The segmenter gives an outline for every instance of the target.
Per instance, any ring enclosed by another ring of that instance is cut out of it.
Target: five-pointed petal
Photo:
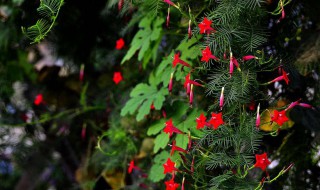
[[[120,38],[120,39],[116,41],[116,49],[119,50],[123,48],[125,44],[124,40],[122,39],[124,38]]]
[[[201,61],[203,61],[208,62],[210,59],[212,55],[212,54],[208,46],[203,50],[202,51],[202,56]]]
[[[174,172],[172,171],[177,171],[177,168],[175,168],[175,162],[172,162],[170,158],[168,158],[166,163],[163,164],[164,170],[164,174]]]
[[[211,26],[212,21],[209,20],[205,17],[203,21],[198,25],[200,29],[200,34],[207,33],[209,33],[214,30]]]
[[[288,86],[289,82],[289,79],[286,72],[282,69],[282,73],[283,79],[286,83]]]
[[[176,190],[179,186],[179,184],[174,182],[174,181],[173,177],[171,180],[165,182],[166,188],[166,190]]]
[[[36,105],[41,105],[39,104],[43,103],[43,95],[42,94],[38,94],[35,98],[34,103]]]
[[[133,159],[130,163],[129,167],[128,168],[128,172],[129,174],[132,173],[132,172],[135,167]]]
[[[122,72],[114,72],[113,79],[113,81],[117,84],[123,80],[121,73]]]
[[[166,133],[169,133],[169,138],[171,137],[173,133],[183,134],[183,132],[174,126],[172,122],[172,119],[168,120],[165,124],[165,127],[163,131]]]
[[[289,120],[286,115],[286,111],[285,110],[278,112],[280,111],[274,110],[274,113],[272,117],[271,116],[271,121],[277,122],[276,123],[280,126],[282,126],[284,122],[285,122]]]
[[[266,168],[270,163],[270,161],[269,161],[266,153],[262,153],[264,154],[259,154],[261,155],[257,154],[255,155],[256,159],[256,164],[255,162],[254,167],[258,167],[262,169],[264,171]]]
[[[222,112],[218,113],[211,113],[212,116],[209,122],[212,126],[213,124],[214,129],[217,129],[220,125],[224,124],[224,122],[222,118]]]
[[[180,64],[180,53],[179,52],[175,54],[174,53],[174,58],[172,64],[173,62],[173,67],[175,67],[179,62]]]
[[[195,128],[200,129],[205,127],[203,126],[205,126],[207,122],[206,121],[207,118],[205,117],[203,113],[201,113],[201,115],[196,119],[197,125],[197,127]]]

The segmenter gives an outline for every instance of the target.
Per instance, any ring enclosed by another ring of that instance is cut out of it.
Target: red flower
[[[82,140],[84,140],[86,136],[86,126],[85,123],[82,127],[81,136]]]
[[[201,115],[197,118],[196,119],[197,124],[196,128],[199,129],[204,128],[204,126],[206,126],[211,125],[205,121],[208,119],[205,117],[203,113],[201,113]]]
[[[128,172],[129,174],[132,173],[133,170],[135,166],[134,167],[134,162],[133,159],[130,163],[129,167],[128,168]]]
[[[285,81],[288,86],[289,80],[288,75],[282,68],[282,76],[284,81],[285,79]]]
[[[200,29],[200,34],[206,33],[209,34],[211,32],[215,32],[215,31],[211,26],[212,21],[207,19],[206,16],[203,21],[198,25]]]
[[[173,155],[175,151],[178,151],[186,153],[187,151],[180,147],[176,146],[176,141],[174,140],[172,144],[172,148],[170,154],[171,157]]]
[[[195,158],[194,155],[191,163],[191,167],[190,170],[192,174],[194,171],[194,164]]]
[[[84,76],[84,68],[85,68],[84,64],[81,64],[80,69],[79,75],[79,79],[82,83]]]
[[[163,0],[164,2],[170,5],[175,6],[175,4],[170,0]]]
[[[174,172],[172,171],[177,171],[177,168],[175,168],[175,162],[172,162],[170,158],[168,158],[166,163],[163,164],[164,170],[164,174]]]
[[[150,110],[154,110],[155,108],[154,104],[153,102],[150,106]]]
[[[280,111],[274,110],[274,113],[272,117],[271,116],[271,120],[275,122],[280,126],[282,126],[284,122],[288,121],[289,120],[286,115],[286,111],[285,110],[278,112]]]
[[[254,166],[254,167],[258,167],[262,169],[264,172],[266,168],[270,163],[270,162],[267,157],[267,154],[265,153],[262,154],[258,155],[260,154],[256,154],[255,156],[256,158],[256,162]]]
[[[132,173],[133,169],[140,170],[140,168],[134,165],[134,161],[132,159],[128,168],[128,172],[129,174]]]
[[[190,88],[191,86],[190,85],[192,84],[198,86],[203,86],[201,84],[192,80],[190,80],[190,72],[187,76],[186,74],[184,85],[184,88],[187,88],[187,94],[191,93],[190,92]]]
[[[260,125],[260,103],[259,103],[257,108],[256,121],[256,128],[258,129]]]
[[[242,59],[244,61],[251,60],[252,59],[256,59],[258,58],[252,55],[245,55],[247,56],[243,56]]]
[[[288,86],[290,80],[289,79],[287,75],[288,75],[282,68],[282,75],[278,77],[267,83],[267,84],[271,84],[271,83],[283,80],[285,81]]]
[[[212,55],[211,51],[208,46],[203,50],[202,51],[202,56],[201,61],[203,61],[207,62],[211,59],[214,59],[216,61],[220,60],[219,59],[213,55]]]
[[[163,131],[166,133],[169,133],[169,137],[171,137],[173,133],[183,134],[183,132],[174,126],[172,122],[172,119],[168,120],[165,124],[165,127]]]
[[[188,38],[190,39],[192,37],[191,24],[191,20],[189,20],[188,31]]]
[[[230,68],[229,73],[231,78],[234,68],[234,64],[236,66],[239,71],[241,71],[240,66],[239,68],[239,64],[236,58],[232,56],[234,55],[232,54],[234,53],[230,52]]]
[[[180,59],[180,53],[179,52],[174,55],[173,63],[173,67],[176,67],[177,64],[182,64],[182,65],[187,67],[191,67],[189,64],[184,61]]]
[[[122,72],[114,72],[113,81],[117,84],[123,80],[121,73]]]
[[[166,190],[176,190],[179,186],[179,184],[174,182],[174,181],[173,177],[171,180],[165,182],[166,188]]]
[[[222,88],[219,101],[220,110],[222,110],[222,108],[224,104],[224,87],[222,87]]]
[[[211,113],[212,116],[209,122],[212,126],[213,124],[214,129],[216,130],[220,125],[224,124],[224,122],[222,118],[222,112],[221,112],[217,114],[215,113]]]
[[[43,95],[41,94],[37,94],[39,95],[36,95],[34,102],[34,104],[38,106],[39,105],[42,103],[43,103]]]
[[[168,8],[168,12],[166,20],[166,26],[169,27],[170,17],[170,5]]]
[[[124,0],[119,0],[118,5],[118,9],[120,12],[122,8],[124,3]]]
[[[124,40],[122,39],[124,38],[121,38],[117,40],[116,43],[116,49],[119,50],[123,48],[125,44]]]
[[[189,104],[192,106],[194,94],[193,96],[193,84],[191,84],[189,96]]]
[[[169,82],[168,87],[169,92],[173,91],[172,90],[173,84],[173,74],[175,73],[171,73]]]

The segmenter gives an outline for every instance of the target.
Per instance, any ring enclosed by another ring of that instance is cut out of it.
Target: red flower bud
[[[169,92],[173,91],[172,90],[173,82],[173,74],[175,73],[171,73],[170,78],[169,84],[168,87]]]
[[[188,38],[190,39],[192,37],[191,24],[191,20],[189,20],[188,31]]]

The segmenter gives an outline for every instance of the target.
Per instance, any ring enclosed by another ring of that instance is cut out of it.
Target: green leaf
[[[132,114],[138,109],[138,113],[136,117],[137,121],[139,121],[143,119],[145,115],[149,114],[151,104],[154,103],[154,105],[157,110],[161,109],[163,103],[165,99],[165,95],[169,94],[168,93],[167,89],[163,88],[159,90],[154,86],[149,85],[142,83],[143,84],[139,84],[131,91],[130,96],[131,98],[122,109],[121,111],[121,115],[124,116],[129,113]]]
[[[46,37],[53,27],[57,18],[59,14],[60,9],[64,3],[64,0],[40,0],[40,5],[37,10],[42,17],[41,19],[37,20],[36,24],[27,28],[23,27],[22,28],[23,33],[31,40],[32,40],[32,43],[38,43]]]
[[[80,104],[82,107],[86,107],[87,106],[86,102],[86,98],[87,96],[86,95],[89,83],[87,82],[83,87],[82,92],[81,90],[80,100]]]
[[[163,179],[165,178],[165,174],[163,174],[164,170],[163,165],[170,156],[169,152],[165,151],[162,151],[162,152],[155,156],[154,161],[155,162],[152,166],[149,173],[148,178],[150,180],[153,182],[158,182]]]
[[[161,149],[165,148],[167,145],[170,139],[169,140],[169,135],[163,132],[161,133],[157,136],[155,140],[154,153],[156,153]]]
[[[165,127],[165,119],[162,119],[156,122],[156,123],[149,127],[148,132],[147,130],[147,135],[149,136],[157,134]]]
[[[185,40],[181,42],[179,46],[175,49],[181,52],[181,54],[180,58],[185,61],[192,65],[192,60],[198,58],[201,54],[200,48],[197,45],[199,38],[202,38],[199,36],[195,37],[193,37],[189,40]],[[161,78],[164,86],[168,86],[171,72],[174,72],[175,68],[172,68],[172,60],[174,55],[174,51],[173,51],[168,55],[170,56],[165,57],[159,65],[156,72],[156,76],[157,78]],[[184,79],[185,75],[186,75],[185,72],[180,69],[176,69],[176,71],[174,75],[175,80],[178,81]],[[177,67],[181,67],[179,64]]]
[[[158,182],[165,178],[164,170],[163,166],[158,164],[153,164],[151,168],[148,176],[148,179],[153,182]]]
[[[161,164],[161,165],[167,161],[167,160],[170,156],[169,152],[167,151],[161,151],[161,153],[160,153],[156,156],[155,156],[154,160],[155,164]]]
[[[146,16],[140,21],[139,26],[140,29],[136,34],[133,39],[131,43],[130,48],[127,53],[122,60],[121,63],[122,64],[126,61],[131,59],[139,49],[138,60],[141,61],[143,60],[143,67],[144,69],[151,58],[153,54],[152,52],[154,52],[158,49],[159,43],[160,45],[159,40],[161,37],[162,28],[162,24],[164,21],[164,19],[159,17],[150,16]]]
[[[176,145],[184,149],[187,149],[188,142],[189,142],[188,136],[183,134],[177,134],[175,141],[176,139]]]

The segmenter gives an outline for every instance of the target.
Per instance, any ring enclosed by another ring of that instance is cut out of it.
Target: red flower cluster
[[[210,118],[209,123],[206,121],[207,119],[202,112],[201,115],[196,119],[197,125],[197,129],[200,129],[204,127],[204,126],[208,126],[209,127],[213,126],[213,129],[217,130],[219,126],[223,124],[224,124],[224,122],[222,116],[222,112],[218,113],[211,113],[211,120]]]

